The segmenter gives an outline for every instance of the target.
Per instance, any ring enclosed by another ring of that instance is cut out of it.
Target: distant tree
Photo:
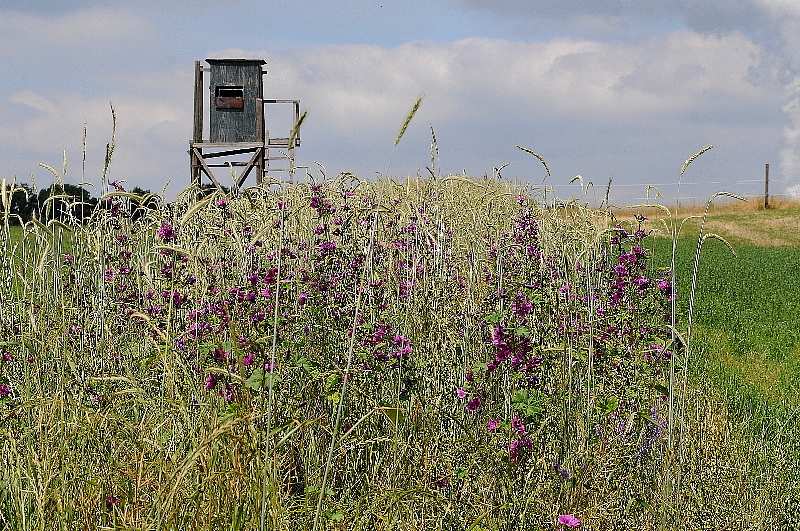
[[[24,223],[30,220],[32,213],[36,206],[36,195],[31,187],[26,183],[16,187],[11,197],[10,213],[12,217],[10,222],[15,225],[19,224],[20,220]]]
[[[214,184],[210,183],[205,183],[200,186],[200,190],[197,196],[198,200],[204,198],[218,191],[218,188]],[[230,195],[230,188],[223,185],[219,185],[225,195]]]
[[[144,217],[149,210],[157,209],[159,206],[161,201],[159,197],[151,194],[153,193],[148,189],[144,189],[136,185],[131,191],[131,193],[141,197],[141,201],[131,199],[131,215],[134,220]]]
[[[39,216],[41,220],[57,219],[63,221],[71,217],[81,222],[89,217],[98,203],[97,199],[92,197],[89,191],[80,186],[69,184],[54,184],[47,188],[41,189],[36,197]]]
[[[131,193],[139,195],[144,196],[152,194],[152,192],[148,189],[144,189],[138,186],[135,186],[131,191]]]

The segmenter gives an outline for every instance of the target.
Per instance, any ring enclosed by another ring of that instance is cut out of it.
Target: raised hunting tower
[[[238,59],[205,59],[210,68],[204,68],[199,60],[195,64],[194,121],[193,139],[190,144],[192,183],[200,186],[204,173],[221,192],[221,183],[214,174],[212,168],[228,168],[226,172],[235,176],[232,188],[236,191],[242,186],[251,172],[255,170],[257,185],[266,184],[271,160],[286,160],[288,167],[271,169],[288,173],[288,181],[293,182],[295,147],[300,145],[299,131],[290,146],[291,129],[299,118],[299,100],[268,100],[263,97],[264,60]],[[294,122],[288,126],[287,135],[271,138],[269,132],[265,127],[265,104],[289,104],[293,106]],[[204,139],[205,96],[203,82],[204,72],[209,72],[208,115],[209,120],[208,139]],[[270,156],[270,148],[279,150],[279,155]],[[238,175],[235,168],[242,168]]]

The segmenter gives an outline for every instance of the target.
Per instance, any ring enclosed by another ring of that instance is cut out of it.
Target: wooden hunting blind
[[[255,168],[257,185],[267,182],[270,161],[283,159],[288,163],[288,167],[271,169],[288,173],[288,181],[293,182],[295,147],[300,145],[299,131],[290,146],[291,129],[299,118],[299,100],[263,99],[264,60],[238,59],[205,59],[210,68],[202,68],[200,60],[195,63],[194,122],[193,140],[190,144],[192,183],[200,186],[204,173],[218,189],[222,190],[220,182],[214,174],[212,168],[227,168],[234,177],[233,187],[234,191],[239,189]],[[288,125],[286,136],[271,137],[265,126],[265,104],[289,104],[293,106],[294,122]],[[203,72],[209,72],[208,115],[209,120],[208,139],[204,139],[205,94],[203,84]],[[270,156],[270,148],[279,150],[279,155]],[[237,176],[235,168],[243,168]]]

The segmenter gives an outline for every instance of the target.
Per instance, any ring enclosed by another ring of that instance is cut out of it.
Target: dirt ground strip
[[[765,211],[762,203],[751,202],[738,204],[729,203],[712,207],[709,211],[704,232],[717,234],[733,243],[739,243],[764,247],[791,247],[800,246],[800,202],[784,201]],[[660,230],[660,235],[664,235],[663,226],[659,220],[665,217],[664,211],[654,208],[635,211],[624,209],[614,214],[618,220],[628,219],[632,220],[635,214],[642,214],[648,216],[651,227]],[[705,207],[706,206],[682,206],[679,215],[680,219],[694,215],[701,216]],[[684,226],[682,235],[696,234],[700,220],[689,220]]]

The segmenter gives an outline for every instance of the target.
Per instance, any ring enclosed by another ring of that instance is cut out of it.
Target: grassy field
[[[709,211],[703,231],[720,235],[731,245],[735,254],[720,241],[708,239],[703,247],[698,270],[694,329],[698,358],[716,377],[732,379],[773,402],[792,405],[800,402],[800,312],[800,202],[773,201],[773,208],[763,210],[763,203],[757,198],[746,203],[727,201]],[[689,294],[701,219],[693,219],[685,224],[677,248],[676,258],[681,294]],[[662,237],[653,239],[653,249],[657,266],[668,267],[671,259],[671,240]],[[684,207],[685,215],[703,216],[703,207]],[[680,297],[684,324],[687,318],[688,297]],[[653,219],[652,228],[660,229],[660,222]]]
[[[88,223],[40,224],[2,228],[2,270],[8,272],[0,286],[0,526],[1,530],[100,529],[437,529],[441,530],[640,529],[795,529],[798,521],[800,432],[796,426],[798,355],[798,247],[789,236],[800,212],[789,207],[766,211],[714,210],[705,228],[729,238],[740,258],[734,260],[723,243],[709,238],[701,255],[692,336],[687,336],[687,302],[699,226],[688,222],[677,246],[677,331],[688,337],[688,349],[670,329],[674,290],[668,273],[671,241],[648,233],[657,220],[625,222],[589,208],[551,208],[536,189],[516,188],[511,183],[455,177],[369,183],[344,175],[279,190],[250,190],[238,197],[200,197],[190,188],[173,205],[156,204],[145,216],[130,217],[132,197],[118,189],[108,210],[97,210]]]

